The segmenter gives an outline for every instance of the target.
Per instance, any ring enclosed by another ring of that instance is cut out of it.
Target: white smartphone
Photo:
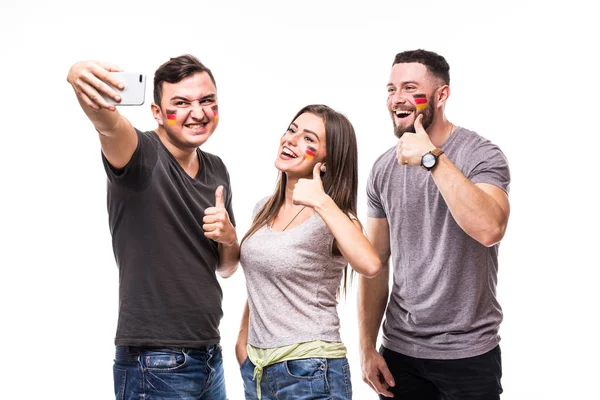
[[[108,83],[107,83],[109,87],[117,92],[121,97],[121,101],[117,102],[113,99],[105,95],[102,96],[111,104],[118,106],[138,106],[144,104],[145,98],[146,79],[145,74],[133,72],[111,72],[111,75],[124,84],[126,86],[122,91]]]

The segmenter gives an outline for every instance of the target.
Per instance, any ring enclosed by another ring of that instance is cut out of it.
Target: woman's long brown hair
[[[292,120],[292,122],[305,112],[321,117],[325,125],[326,139],[326,172],[322,177],[324,189],[340,209],[351,218],[356,218],[357,212],[357,200],[358,182],[357,143],[354,129],[348,118],[325,105],[308,105],[301,109]],[[273,223],[280,209],[285,204],[285,194],[287,179],[286,174],[280,172],[278,181],[274,193],[257,214],[250,228],[243,238],[242,243],[259,229],[265,225]],[[352,270],[347,266],[343,273],[342,284],[342,293],[346,294],[347,286],[347,281],[352,281]]]

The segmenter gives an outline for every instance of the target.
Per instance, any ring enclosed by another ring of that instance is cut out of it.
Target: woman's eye
[[[307,136],[306,135],[305,140],[311,143],[315,141],[311,138],[312,137]]]

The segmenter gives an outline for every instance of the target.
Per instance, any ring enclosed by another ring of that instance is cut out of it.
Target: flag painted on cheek
[[[214,114],[214,117],[215,121],[218,121],[219,118],[218,113],[218,105],[215,105],[211,107],[212,110]]]
[[[168,125],[172,125],[176,124],[176,115],[177,111],[175,110],[166,110],[167,117],[167,121]]]
[[[313,147],[309,146],[308,145],[305,153],[305,157],[310,160],[312,160],[316,154],[316,149]]]
[[[428,104],[427,99],[425,94],[414,94],[413,97],[418,111],[422,111],[428,107]]]

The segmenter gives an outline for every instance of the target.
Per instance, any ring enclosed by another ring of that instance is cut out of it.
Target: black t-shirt
[[[226,168],[220,157],[198,150],[200,169],[195,179],[189,176],[162,143],[156,133],[151,131],[143,133],[137,130],[138,145],[129,163],[122,169],[116,170],[102,156],[108,179],[108,213],[114,253],[119,270],[119,314],[115,345],[196,347],[219,343],[220,337],[218,328],[222,315],[222,291],[215,274],[219,259],[217,243],[205,237],[202,227],[205,208],[215,206],[215,191],[219,185],[224,185],[224,201],[231,221],[235,225],[232,207],[230,179]]]

